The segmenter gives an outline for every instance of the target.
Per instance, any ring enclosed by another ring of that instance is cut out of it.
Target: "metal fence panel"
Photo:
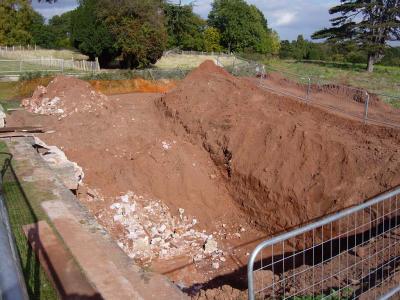
[[[400,187],[376,197],[361,204],[323,218],[315,222],[279,235],[261,243],[255,249],[250,256],[248,264],[248,287],[249,299],[319,299],[354,299],[364,295],[368,298],[376,299],[392,288],[394,284],[399,284],[399,278],[393,282],[394,276],[398,273],[400,262],[399,258],[400,252]]]

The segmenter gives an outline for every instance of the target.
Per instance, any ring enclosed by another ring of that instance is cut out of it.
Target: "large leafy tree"
[[[51,18],[49,21],[48,27],[55,37],[54,44],[56,48],[67,48],[71,47],[70,36],[71,38],[72,21],[72,17],[75,11],[70,11],[59,15],[57,15]]]
[[[102,66],[107,66],[109,62],[113,59],[116,53],[115,44],[115,40],[112,36],[104,21],[97,16],[97,5],[98,1],[94,0],[81,0],[79,6],[71,15],[70,39],[73,46],[83,53],[89,56],[90,59],[93,60],[98,57]]]
[[[341,0],[341,4],[333,7],[328,12],[333,15],[337,14],[337,16],[331,19],[332,27],[323,29],[313,34],[313,38],[318,39],[324,38],[336,43],[345,43],[352,42],[357,44],[359,48],[367,53],[368,59],[368,64],[367,68],[368,72],[372,72],[375,64],[383,57],[389,41],[400,40],[400,0]]]
[[[230,51],[235,51],[239,52],[246,51],[250,51],[262,53],[268,53],[272,49],[271,44],[273,41],[270,36],[272,32],[268,29],[267,22],[262,12],[253,5],[249,5],[243,0],[214,0],[208,21],[210,26],[217,28],[221,34],[221,44]]]
[[[32,8],[29,0],[0,0],[0,44],[5,45],[24,45],[31,44],[33,40],[31,29],[32,24],[38,20],[38,15]]]
[[[115,42],[115,47],[121,52],[122,62],[122,66],[128,68],[143,67],[154,63],[161,57],[166,46],[167,38],[167,34],[164,24],[163,0],[134,0],[98,0],[97,3],[97,8],[100,17],[105,23],[108,29],[111,33]]]
[[[164,7],[165,20],[168,36],[167,48],[173,48],[178,47],[182,49],[199,50],[203,50],[203,39],[202,34],[205,28],[206,22],[193,12],[193,8],[192,4],[184,5],[165,2]]]

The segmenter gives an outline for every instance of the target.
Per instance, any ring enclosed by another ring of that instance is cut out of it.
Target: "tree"
[[[68,48],[72,47],[70,38],[71,38],[72,21],[72,17],[74,13],[74,10],[52,17],[49,21],[48,27],[53,34],[55,39],[54,42],[54,48]]]
[[[199,51],[203,49],[203,33],[206,23],[206,22],[193,12],[193,7],[190,3],[189,5],[174,4],[166,2],[164,5],[165,22],[168,35],[167,48],[173,48],[178,47],[185,50],[197,50]]]
[[[114,46],[116,41],[115,41],[103,20],[100,19],[97,14],[97,0],[81,0],[78,8],[71,13],[71,29],[70,37],[72,45],[81,52],[86,55],[88,55],[90,60],[94,60],[98,56],[101,66],[107,66],[110,61],[114,58],[117,52]]]
[[[330,14],[341,14],[331,20],[332,27],[321,30],[313,34],[313,38],[318,39],[324,38],[337,43],[355,42],[359,48],[367,53],[368,61],[367,68],[368,72],[373,72],[374,64],[383,58],[388,41],[400,40],[400,0],[341,0],[341,4],[333,7],[329,11]]]
[[[32,35],[30,31],[31,26],[36,18],[37,21],[37,13],[31,8],[29,0],[0,0],[0,44],[5,45],[24,45],[31,44],[33,40]]]
[[[29,29],[32,36],[32,43],[44,48],[54,48],[56,47],[55,42],[56,38],[54,34],[48,25],[45,24],[44,17],[37,13],[35,13],[32,23]]]
[[[230,51],[235,51],[239,52],[246,51],[250,51],[262,53],[268,53],[272,47],[268,44],[272,41],[269,37],[271,32],[268,29],[267,22],[262,12],[253,5],[249,5],[243,0],[214,0],[208,21],[209,25],[218,29],[221,34],[221,44]]]
[[[222,47],[220,44],[221,37],[220,33],[217,28],[211,27],[207,27],[204,32],[203,34],[204,42],[204,50],[208,52],[220,52],[222,51]]]
[[[128,68],[143,67],[154,63],[161,57],[166,46],[167,38],[167,33],[164,25],[163,0],[144,0],[140,1],[122,0],[100,0],[96,1],[98,16],[105,23],[115,42],[114,47],[121,52],[122,62],[122,66]]]

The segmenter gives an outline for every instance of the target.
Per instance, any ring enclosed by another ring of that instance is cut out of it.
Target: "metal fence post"
[[[364,122],[367,123],[368,115],[369,104],[370,96],[368,92],[365,92],[366,96],[365,105]]]
[[[155,80],[152,73],[150,69],[148,69],[148,71],[152,80],[154,81]]]
[[[312,78],[308,77],[308,81],[307,92],[306,99],[309,100],[310,100],[311,86],[311,79]]]
[[[22,60],[20,60],[19,69],[20,74],[22,71]]]

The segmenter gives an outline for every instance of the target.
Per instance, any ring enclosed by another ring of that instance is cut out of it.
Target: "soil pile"
[[[184,135],[174,133],[174,124],[157,109],[154,101],[162,95],[156,94],[131,94],[91,98],[92,90],[86,83],[76,79],[64,77],[50,84],[39,99],[58,97],[66,112],[62,118],[58,115],[31,114],[25,111],[14,111],[9,120],[9,126],[42,125],[49,133],[37,135],[49,145],[57,145],[71,161],[77,162],[85,174],[84,183],[78,190],[79,198],[104,227],[108,229],[121,248],[138,263],[148,265],[159,272],[164,273],[185,285],[195,282],[206,282],[222,273],[230,272],[237,263],[230,261],[233,246],[243,243],[247,246],[249,241],[257,240],[261,234],[246,223],[243,214],[230,196],[216,167],[206,151],[194,144]],[[246,248],[236,252],[244,256],[250,250]],[[91,104],[92,109],[82,109]],[[34,102],[35,97],[28,102]]]
[[[75,78],[63,76],[57,76],[51,81],[47,87],[42,86],[38,86],[34,92],[32,97],[23,100],[21,105],[29,111],[35,113],[47,115],[57,115],[62,118],[78,112],[87,112],[92,113],[104,106],[107,100],[106,96],[93,90],[89,83]]]
[[[342,117],[288,98],[269,93],[260,89],[250,81],[233,77],[222,69],[207,61],[194,71],[174,90],[158,101],[158,106],[168,116],[176,121],[178,130],[184,130],[193,140],[207,150],[226,182],[231,195],[246,213],[247,217],[268,233],[274,233],[355,204],[399,184],[400,184],[400,153],[399,148],[400,132],[393,129],[364,125],[359,122]]]

